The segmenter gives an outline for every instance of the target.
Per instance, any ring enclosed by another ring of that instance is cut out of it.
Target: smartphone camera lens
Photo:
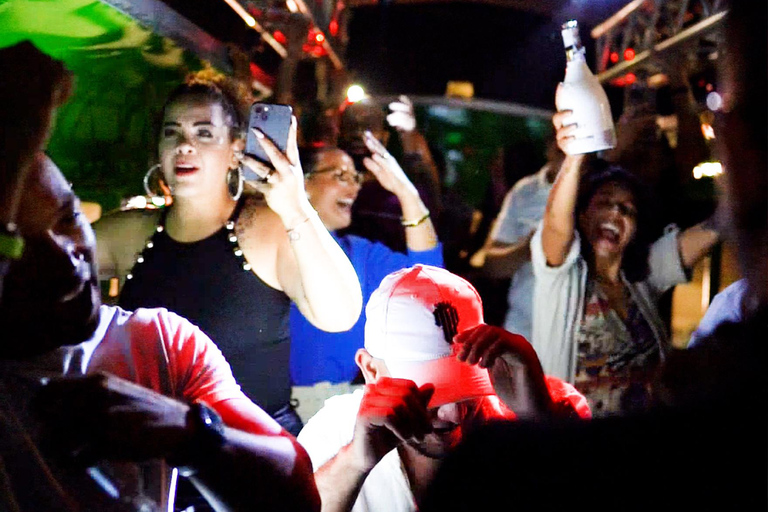
[[[265,113],[261,114],[261,116],[262,120],[266,121],[269,117],[270,116],[266,113]]]
[[[262,107],[258,106],[259,107],[255,107],[255,109],[254,109],[256,113],[259,113],[263,111]]]

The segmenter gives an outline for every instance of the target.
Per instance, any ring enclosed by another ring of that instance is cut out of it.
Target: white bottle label
[[[577,154],[594,152],[612,148],[616,146],[616,137],[609,103],[605,92],[595,76],[590,73],[584,62],[571,62],[568,66],[565,81],[559,84],[556,94],[556,106],[558,111],[569,110],[573,112],[566,124],[577,124],[573,139],[566,144],[565,151],[570,154]]]

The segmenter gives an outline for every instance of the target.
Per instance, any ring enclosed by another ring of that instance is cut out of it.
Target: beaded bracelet
[[[416,227],[420,225],[427,220],[430,216],[430,212],[428,212],[420,218],[414,221],[407,221],[403,219],[400,224],[405,227]]]

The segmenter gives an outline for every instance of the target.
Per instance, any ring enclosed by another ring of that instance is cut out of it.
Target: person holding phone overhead
[[[106,216],[95,224],[101,279],[120,278],[121,288],[118,303],[122,308],[164,307],[191,320],[210,336],[223,352],[244,392],[294,435],[301,429],[301,420],[290,405],[289,346],[289,316],[291,300],[313,325],[327,331],[344,331],[354,325],[362,308],[360,285],[349,260],[321,222],[306,198],[298,155],[295,118],[290,117],[285,154],[258,128],[250,132],[268,157],[270,166],[244,154],[243,123],[246,105],[226,77],[194,75],[170,94],[165,104],[158,149],[159,163],[145,175],[145,185],[158,184],[162,190],[155,193],[173,196],[172,206],[163,209],[122,211]]]

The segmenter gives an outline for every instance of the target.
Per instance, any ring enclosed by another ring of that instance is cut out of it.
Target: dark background
[[[350,23],[350,42],[347,53],[348,66],[353,76],[374,94],[392,94],[443,95],[448,80],[470,81],[475,85],[475,97],[508,101],[552,109],[555,86],[562,77],[565,62],[558,22],[553,22],[545,16],[494,6],[468,4],[398,5],[357,8]]]

